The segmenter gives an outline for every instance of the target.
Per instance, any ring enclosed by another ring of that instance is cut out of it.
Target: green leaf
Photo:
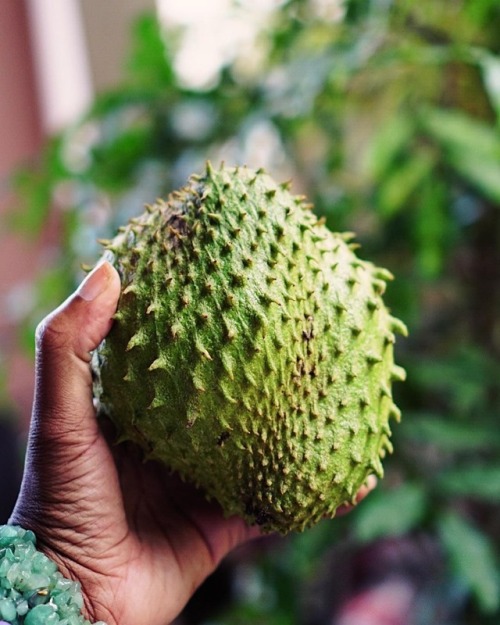
[[[441,475],[438,480],[438,486],[449,495],[460,496],[466,496],[492,503],[500,503],[500,466],[488,466],[477,464],[450,470]]]
[[[481,418],[491,404],[491,399],[490,395],[492,387],[496,387],[500,378],[500,368],[497,362],[486,352],[474,346],[458,344],[455,350],[450,346],[446,355],[442,357],[425,358],[423,357],[407,363],[408,377],[428,392],[433,392],[438,394],[449,402],[450,410],[455,416]]]
[[[449,236],[452,230],[448,216],[448,199],[445,186],[439,178],[428,176],[423,182],[418,197],[416,210],[414,214],[415,224],[413,229],[416,242],[416,258],[422,275],[429,280],[435,278],[440,274],[444,264]]]
[[[53,138],[45,144],[35,165],[21,167],[14,172],[10,181],[19,203],[16,211],[8,214],[7,219],[12,227],[31,237],[39,235],[48,217],[53,206],[52,201],[54,192],[59,182],[68,177],[68,172],[63,162],[61,144],[62,138],[58,136]]]
[[[154,15],[145,14],[135,21],[133,28],[133,50],[127,65],[128,73],[133,84],[144,89],[163,90],[172,85],[174,77],[169,51],[159,23]]]
[[[490,53],[482,48],[478,56],[478,62],[481,69],[485,89],[490,100],[498,115],[500,115],[500,90],[498,86],[498,76],[500,72],[500,59],[498,55]]]
[[[500,138],[497,131],[489,124],[472,118],[464,113],[456,110],[450,110],[426,108],[422,115],[422,123],[427,132],[444,147],[452,151],[461,152],[471,150],[478,160],[487,159],[499,164],[500,152]]]
[[[444,149],[449,165],[454,169],[468,182],[474,186],[487,197],[496,202],[500,202],[500,136],[495,128],[486,123],[474,119],[458,111],[449,111],[434,109],[427,109],[422,117],[423,126],[429,135]]]
[[[148,110],[158,104],[158,94],[151,91],[134,86],[120,86],[113,90],[107,91],[97,94],[95,99],[88,113],[87,118],[93,120],[105,120],[110,117],[116,118],[123,111],[124,116],[127,117],[127,111],[137,114],[138,111],[142,109],[145,115],[150,112]]]
[[[400,114],[392,118],[381,127],[375,135],[367,151],[366,161],[365,165],[369,174],[377,181],[394,165],[394,163],[404,150],[408,148],[414,133],[415,126],[412,120],[406,115]]]
[[[412,153],[410,157],[389,174],[385,176],[383,181],[380,182],[378,197],[378,201],[381,213],[384,217],[388,218],[405,209],[411,196],[423,182],[429,174],[434,165],[434,159],[429,151],[418,150]]]
[[[483,159],[479,153],[475,155],[471,152],[463,152],[459,154],[455,153],[450,155],[450,162],[454,167],[468,182],[472,184],[489,199],[495,202],[500,202],[500,156],[498,162],[491,160]]]
[[[464,15],[472,21],[483,27],[487,26],[492,23],[496,24],[498,17],[498,8],[499,10],[498,0],[481,0],[479,1],[472,1],[465,3],[463,8],[464,12]]]
[[[488,427],[468,421],[460,421],[448,419],[438,414],[430,413],[414,413],[406,411],[404,420],[401,426],[401,434],[405,437],[414,441],[434,445],[446,452],[463,452],[484,450],[500,446],[500,433],[497,428]]]
[[[487,536],[471,525],[456,513],[449,512],[439,520],[439,531],[443,545],[448,555],[450,563],[457,577],[463,581],[477,601],[483,612],[492,613],[500,607],[499,594],[500,589],[498,575],[493,546]]]
[[[141,164],[145,162],[152,152],[153,138],[151,126],[145,125],[125,129],[112,140],[94,147],[92,151],[92,164],[89,174],[95,184],[108,191],[120,191],[130,186],[134,175]]]
[[[15,212],[9,213],[6,219],[12,228],[30,237],[34,237],[39,235],[45,222],[48,218],[52,205],[52,181],[48,180],[45,174],[35,170],[21,169],[14,174],[13,181],[13,186],[16,190],[20,205]]]
[[[410,531],[420,523],[426,511],[427,503],[424,488],[416,484],[407,484],[403,485],[396,489],[388,491],[381,490],[371,494],[359,507],[353,517],[353,522],[352,526],[355,534],[359,540],[368,542],[386,536],[401,535]]]

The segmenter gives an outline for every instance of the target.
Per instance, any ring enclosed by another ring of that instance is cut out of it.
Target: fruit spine
[[[278,185],[265,173],[244,168],[212,168],[209,164],[204,177],[193,176],[186,187],[153,205],[104,245],[121,275],[123,289],[112,332],[95,353],[96,392],[102,406],[120,429],[122,438],[136,441],[150,458],[159,459],[217,500],[228,515],[237,514],[269,531],[303,530],[325,516],[333,516],[339,505],[352,501],[369,474],[383,475],[381,459],[391,448],[389,418],[401,418],[392,398],[391,383],[404,378],[404,371],[393,362],[394,333],[406,333],[403,323],[389,314],[381,298],[391,273],[356,257],[350,234],[333,234],[313,214],[303,198],[292,196],[285,185]]]

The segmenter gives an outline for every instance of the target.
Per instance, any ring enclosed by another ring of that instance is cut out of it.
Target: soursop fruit
[[[105,247],[122,278],[122,292],[112,331],[94,353],[95,390],[102,408],[117,425],[123,439],[133,440],[144,449],[147,458],[160,460],[218,501],[227,515],[238,515],[268,531],[286,532],[311,526],[325,516],[333,516],[339,505],[354,501],[357,492],[370,474],[383,475],[381,459],[391,448],[389,419],[401,417],[392,399],[391,382],[404,378],[404,372],[393,360],[395,333],[406,333],[403,323],[390,315],[381,298],[391,273],[356,257],[350,234],[333,234],[314,215],[302,197],[296,197],[260,170],[208,166],[205,175],[192,177],[186,187],[148,207],[142,215],[130,221]]]

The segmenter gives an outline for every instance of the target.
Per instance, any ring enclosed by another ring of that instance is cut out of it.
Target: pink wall
[[[10,210],[15,210],[16,201],[8,188],[9,176],[13,169],[36,156],[42,140],[30,46],[26,11],[23,0],[2,2],[0,8],[0,220]],[[3,225],[0,230],[0,353],[8,368],[10,393],[21,419],[24,424],[29,416],[32,395],[32,361],[20,352],[12,321],[9,317],[8,297],[14,287],[32,279],[35,274],[40,251],[36,243],[29,244],[23,239],[6,232]]]
[[[35,153],[40,143],[40,127],[36,101],[36,95],[30,49],[26,14],[23,0],[2,3],[0,11],[0,98],[0,134],[1,138],[0,155],[0,173],[3,177],[13,165]]]

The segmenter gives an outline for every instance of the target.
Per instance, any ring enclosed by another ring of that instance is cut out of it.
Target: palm
[[[184,483],[164,467],[154,462],[143,462],[140,451],[129,443],[109,447],[101,431],[97,430],[91,435],[70,441],[62,437],[51,442],[51,454],[31,453],[33,471],[42,477],[43,489],[30,496],[44,522],[43,527],[36,527],[41,546],[67,576],[77,579],[82,585],[88,614],[95,620],[104,620],[110,625],[140,623],[164,625],[177,615],[196,588],[229,550],[251,534],[240,519],[225,519],[217,505],[208,503],[196,489]],[[72,447],[70,459],[61,449]],[[32,449],[37,446],[36,437],[32,442]],[[65,458],[60,467],[57,458]],[[42,441],[41,445],[46,450],[48,445]],[[78,502],[71,494],[78,493]],[[27,523],[21,517],[19,523]]]
[[[118,624],[142,622],[164,624],[175,617],[200,583],[211,572],[226,553],[250,534],[240,519],[225,519],[217,505],[208,503],[196,489],[183,483],[179,478],[155,462],[144,463],[139,452],[131,445],[121,445],[115,449],[116,464],[121,478],[122,508],[124,512],[123,524],[112,532],[112,541],[121,536],[126,537],[114,551],[118,554],[116,565],[116,581],[111,589],[116,599],[111,601],[109,596],[103,604],[117,606],[117,614],[112,615]],[[128,603],[127,614],[119,607],[127,604],[126,598],[131,596],[143,599],[132,604]],[[164,605],[170,605],[170,614],[165,614]],[[144,609],[149,609],[148,618],[144,618]],[[106,564],[104,570],[114,570]]]

